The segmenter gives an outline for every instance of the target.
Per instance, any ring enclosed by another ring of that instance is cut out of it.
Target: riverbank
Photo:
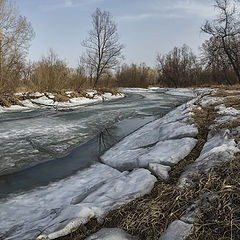
[[[44,93],[36,92],[20,92],[13,94],[4,96],[0,96],[0,113],[4,113],[20,111],[27,111],[42,108],[51,108],[62,111],[65,110],[69,110],[83,106],[89,104],[97,103],[103,101],[107,101],[117,99],[124,97],[124,94],[115,89],[93,90],[92,89],[83,92],[67,91],[63,91],[60,93],[56,93],[42,92]]]
[[[84,239],[102,228],[121,228],[131,235],[127,234],[115,229],[103,230],[89,238],[100,237],[119,236],[119,239],[133,239],[133,235],[140,239],[221,239],[238,239],[239,234],[239,217],[238,213],[239,207],[239,146],[240,116],[239,91],[213,91],[202,93],[193,100],[171,112],[161,119],[161,123],[155,125],[146,126],[125,139],[103,155],[102,159],[105,163],[120,169],[148,168],[158,179],[150,193],[112,211],[103,219],[94,218],[86,224],[81,226],[70,235],[59,239]],[[184,138],[193,138],[191,148],[188,141],[181,152],[181,144],[171,144],[181,139],[180,143],[184,144]],[[167,131],[170,123],[172,131]],[[168,146],[174,148],[163,151]],[[179,126],[180,122],[185,126]],[[157,136],[153,134],[158,132]]]

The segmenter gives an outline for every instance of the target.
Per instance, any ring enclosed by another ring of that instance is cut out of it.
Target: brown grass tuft
[[[226,98],[223,100],[223,104],[227,107],[232,107],[238,110],[240,110],[240,96],[233,96],[235,97],[230,97]]]
[[[8,95],[4,94],[6,95],[0,95],[0,106],[6,107],[10,107],[12,105],[18,105],[22,106],[21,101],[20,103],[19,98],[11,94],[6,94]]]
[[[102,88],[98,88],[97,91],[98,92],[101,94],[107,93],[111,93],[112,95],[116,95],[120,93],[117,88],[113,88],[101,87]]]
[[[55,102],[68,102],[70,100],[68,96],[66,94],[62,95],[63,94],[57,94],[56,96],[55,94],[54,101]]]

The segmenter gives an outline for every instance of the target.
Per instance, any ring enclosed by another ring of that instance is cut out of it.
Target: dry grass
[[[227,91],[227,89],[224,89],[220,88],[220,90],[219,88],[215,94],[212,94],[212,97],[223,97],[232,96],[236,96],[240,97],[240,91],[236,89],[231,89],[231,91]]]
[[[120,93],[117,88],[112,88],[104,87],[100,87],[102,88],[98,88],[97,91],[98,93],[102,94],[107,93],[111,93],[112,95],[116,95]]]
[[[235,120],[231,120],[233,121],[229,121],[228,123],[224,123],[219,125],[215,127],[217,130],[224,129],[232,129],[240,126],[240,122]]]
[[[73,98],[86,97],[88,97],[88,95],[86,91],[72,91],[70,95],[72,99]]]
[[[240,95],[238,96],[233,96],[226,98],[223,100],[223,104],[227,107],[232,107],[238,110],[240,110]]]
[[[57,94],[56,96],[55,94],[54,101],[55,102],[69,102],[70,99],[69,98],[66,94]]]
[[[12,105],[18,105],[22,106],[21,101],[20,103],[19,98],[11,94],[6,94],[8,95],[4,94],[6,95],[0,95],[0,106],[6,107],[10,107]]]

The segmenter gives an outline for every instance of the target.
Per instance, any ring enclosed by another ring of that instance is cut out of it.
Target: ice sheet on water
[[[151,191],[156,180],[147,169],[139,169],[130,173],[126,172],[122,173],[104,164],[96,164],[88,169],[84,170],[73,176],[55,183],[53,183],[46,187],[42,187],[25,193],[14,196],[6,200],[0,201],[0,237],[8,232],[9,236],[5,239],[27,239],[39,236],[40,234],[47,235],[56,231],[56,233],[50,235],[51,238],[67,234],[75,227],[81,223],[85,223],[90,218],[94,216],[100,218],[108,211],[136,197],[141,196]],[[14,227],[15,231],[10,231]]]
[[[165,124],[159,127],[159,140],[178,139],[186,137],[196,137],[198,133],[198,130],[194,124],[188,125],[186,123],[180,122],[174,122],[166,124]]]

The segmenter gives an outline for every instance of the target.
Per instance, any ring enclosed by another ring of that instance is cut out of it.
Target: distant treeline
[[[164,55],[159,53],[156,57],[156,65],[153,67],[146,66],[146,64],[120,64],[120,59],[123,59],[122,53],[123,45],[119,43],[119,37],[117,31],[117,27],[110,13],[96,9],[92,16],[92,23],[93,27],[85,41],[81,44],[85,47],[86,51],[80,58],[78,67],[74,68],[69,67],[65,60],[60,59],[54,51],[50,49],[47,55],[37,62],[27,62],[26,58],[29,46],[34,34],[31,24],[23,17],[18,12],[14,4],[6,0],[0,1],[0,94],[7,94],[22,88],[32,91],[43,91],[56,92],[66,89],[71,89],[79,91],[89,88],[108,87],[112,88],[119,87],[147,87],[150,85],[158,85],[164,87],[186,87],[205,86],[223,84],[232,85],[240,82],[240,17],[238,11],[240,5],[239,1],[229,0],[215,0],[215,7],[219,15],[214,20],[205,22],[200,31],[209,35],[209,39],[204,42],[200,48],[200,56],[194,54],[189,46],[175,47],[168,53]]]

